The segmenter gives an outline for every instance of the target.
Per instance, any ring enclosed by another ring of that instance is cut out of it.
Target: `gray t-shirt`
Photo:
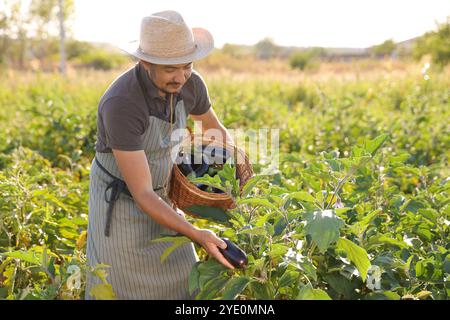
[[[110,153],[114,149],[128,151],[143,150],[142,137],[149,124],[149,116],[154,116],[165,121],[170,122],[170,114],[169,99],[165,99],[159,96],[157,87],[153,83],[142,65],[138,62],[134,67],[126,71],[115,80],[106,91],[99,102],[97,124],[97,140],[95,146],[95,152]],[[174,95],[174,104],[182,98],[186,111],[186,115],[190,114],[199,115],[203,114],[209,110],[211,103],[206,85],[200,74],[193,70],[192,74],[178,94]],[[145,98],[138,81],[138,74],[147,93],[149,107],[147,107]]]

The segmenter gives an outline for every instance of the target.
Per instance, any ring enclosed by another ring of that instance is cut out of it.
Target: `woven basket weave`
[[[235,207],[236,205],[232,198],[227,194],[219,194],[203,191],[189,181],[187,177],[185,177],[176,164],[174,163],[170,185],[169,197],[173,204],[187,214],[196,217],[195,212],[190,212],[186,209],[194,205],[211,206],[218,207],[227,210]],[[216,141],[206,139],[202,137],[192,135],[190,136],[191,142],[198,138],[202,145],[205,145],[219,147],[226,149],[233,155],[236,168],[237,178],[239,179],[240,191],[241,192],[244,185],[253,175],[253,168],[246,154],[240,149],[227,144],[225,145]]]

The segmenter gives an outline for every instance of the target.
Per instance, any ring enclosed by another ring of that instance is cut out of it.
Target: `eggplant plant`
[[[448,244],[445,239],[448,235],[448,228],[442,227],[441,233],[436,235],[436,244],[442,249],[424,261],[440,261],[441,269],[428,270],[431,264],[418,260],[417,245],[408,245],[403,238],[411,230],[409,224],[400,230],[391,222],[408,204],[396,198],[374,197],[375,201],[367,201],[367,193],[387,192],[384,177],[374,170],[384,161],[383,166],[392,166],[388,170],[395,170],[397,164],[395,157],[388,159],[379,151],[388,137],[383,135],[353,148],[351,156],[339,159],[337,152],[322,153],[321,159],[303,164],[300,168],[300,178],[295,185],[304,187],[302,191],[281,182],[289,179],[280,179],[281,173],[272,177],[266,176],[256,176],[247,183],[241,196],[236,193],[237,208],[226,212],[215,208],[197,208],[203,218],[216,225],[214,229],[222,236],[228,238],[243,249],[248,257],[248,266],[230,271],[213,259],[197,262],[192,269],[189,282],[190,293],[196,293],[196,299],[399,299],[409,297],[424,298],[431,295],[447,297],[448,289],[444,284],[444,275],[449,266]],[[434,277],[436,284],[433,292],[420,285],[420,277]],[[298,164],[299,159],[286,158],[283,164],[287,176],[291,175],[292,161]],[[417,202],[417,210],[424,209],[431,217],[433,209],[422,208]],[[228,177],[229,186],[234,184],[233,174]],[[412,236],[412,241],[420,241],[421,235]]]

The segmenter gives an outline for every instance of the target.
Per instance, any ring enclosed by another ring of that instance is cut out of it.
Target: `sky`
[[[220,48],[226,43],[253,45],[265,37],[272,38],[277,45],[307,47],[311,46],[363,48],[377,44],[389,39],[399,42],[421,35],[427,31],[436,29],[436,21],[444,22],[450,14],[450,0],[292,0],[260,1],[242,0],[104,0],[75,0],[75,20],[72,27],[75,38],[88,41],[103,42],[119,45],[139,38],[141,18],[162,10],[174,10],[179,12],[190,27],[201,27],[211,31],[215,41],[215,47]]]

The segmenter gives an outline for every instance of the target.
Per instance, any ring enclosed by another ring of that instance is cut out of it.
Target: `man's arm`
[[[199,115],[195,115],[191,114],[191,118],[195,121],[200,121],[201,123],[203,135],[208,129],[214,129],[220,131],[220,137],[215,137],[225,139],[228,144],[234,145],[235,143],[227,130],[220,121],[214,111],[212,107],[208,109],[208,111],[203,114]],[[212,135],[215,135],[214,132],[211,132]]]
[[[232,269],[233,267],[223,256],[220,252],[217,247],[226,248],[226,243],[219,238],[211,230],[200,229],[195,227],[178,214],[163,200],[153,191],[152,178],[146,157],[144,151],[122,151],[113,149],[113,153],[121,173],[129,190],[138,206],[153,219],[158,223],[168,228],[185,235],[202,246],[211,255],[224,265]]]

